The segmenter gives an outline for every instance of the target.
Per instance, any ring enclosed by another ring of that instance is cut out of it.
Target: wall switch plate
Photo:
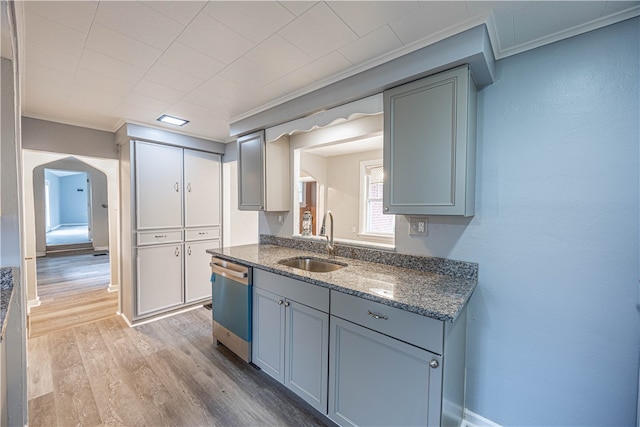
[[[410,217],[409,220],[410,225],[409,234],[415,236],[427,236],[427,231],[428,219],[425,217]]]

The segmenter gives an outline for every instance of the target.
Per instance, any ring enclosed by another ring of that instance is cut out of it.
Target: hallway
[[[88,243],[91,241],[88,236],[88,225],[63,225],[46,233],[46,246],[65,245],[83,243]]]
[[[77,255],[37,258],[37,265],[38,282],[37,287],[41,305],[31,309],[30,315],[29,337],[35,337],[54,331],[69,328],[109,317],[115,314],[118,308],[118,292],[107,292],[110,281],[110,267],[108,255],[83,254]]]

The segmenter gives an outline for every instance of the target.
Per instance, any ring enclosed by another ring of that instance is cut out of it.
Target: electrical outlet
[[[278,224],[283,224],[283,216],[282,214],[278,214],[277,218]]]
[[[410,217],[410,227],[409,234],[415,236],[427,236],[427,231],[428,219],[425,217]]]

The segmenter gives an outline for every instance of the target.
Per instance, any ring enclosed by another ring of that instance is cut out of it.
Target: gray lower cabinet
[[[212,256],[205,251],[208,249],[215,249],[219,248],[219,240],[205,240],[203,241],[185,242],[184,258],[185,260],[185,303],[189,303],[211,298],[212,289],[210,280],[211,278],[211,269],[209,265]]]
[[[362,298],[260,270],[254,268],[253,340],[252,361],[259,367],[293,391],[340,426],[461,426],[464,404],[466,324],[466,307],[458,316],[455,322],[444,322]]]
[[[329,417],[338,424],[344,426],[404,425],[423,426],[460,426],[463,418],[466,327],[466,308],[462,311],[455,322],[444,322],[347,294],[331,291],[331,302],[329,406]]]
[[[278,380],[323,414],[327,414],[328,376],[329,317],[328,312],[329,290],[316,286],[256,269],[254,273],[253,333],[252,362],[266,373]],[[321,308],[326,307],[325,312],[299,301],[301,300],[316,306],[318,302]]]
[[[340,426],[389,426],[393,425],[432,426],[440,426],[440,409],[442,370],[432,368],[429,364],[442,364],[440,356],[331,315],[331,334],[329,396],[329,417]]]
[[[258,288],[254,284],[253,307],[252,362],[266,373],[284,384],[284,351],[285,313],[283,307],[284,299],[280,296]]]
[[[137,248],[137,279],[136,311],[139,316],[177,307],[183,304],[183,243],[176,243],[167,245],[153,245]]]

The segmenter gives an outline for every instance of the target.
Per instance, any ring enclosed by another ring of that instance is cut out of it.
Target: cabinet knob
[[[439,367],[439,362],[435,359],[431,359],[433,360],[429,361],[429,366],[434,369]]]
[[[290,306],[290,302],[288,301],[287,300],[284,304],[286,308],[287,307]]]
[[[384,208],[385,212],[389,211],[389,207],[388,206]]]
[[[283,300],[279,300],[278,303],[278,305],[281,305],[285,302]]]

